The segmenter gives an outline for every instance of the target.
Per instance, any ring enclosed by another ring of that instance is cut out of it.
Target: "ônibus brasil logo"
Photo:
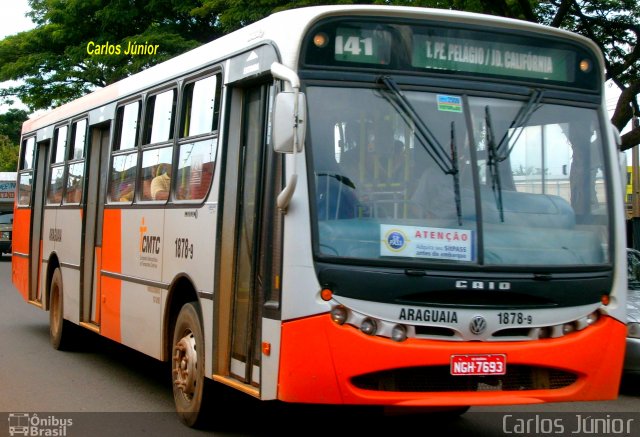
[[[45,436],[62,437],[67,436],[68,428],[73,425],[73,419],[69,418],[61,418],[51,415],[41,417],[37,414],[23,413],[10,413],[8,416],[9,436],[21,435],[28,436]]]

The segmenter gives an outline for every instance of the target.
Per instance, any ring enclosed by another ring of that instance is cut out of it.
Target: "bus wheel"
[[[198,425],[202,422],[201,408],[203,404],[204,372],[204,353],[203,332],[199,314],[194,303],[187,303],[182,308],[177,318],[173,334],[172,367],[173,391],[175,405],[180,420],[185,424],[191,427]]]
[[[71,348],[73,325],[64,319],[63,308],[63,292],[62,277],[60,269],[56,268],[53,275],[50,288],[50,307],[49,311],[50,325],[50,341],[53,347],[58,350],[63,350]]]

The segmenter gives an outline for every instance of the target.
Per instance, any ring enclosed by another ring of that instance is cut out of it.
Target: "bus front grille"
[[[396,369],[357,376],[351,379],[354,386],[363,390],[406,392],[460,392],[483,391],[513,391],[547,389],[558,389],[566,387],[576,382],[577,375],[561,370],[539,367],[517,365],[507,366],[507,371],[506,375],[484,376],[451,376],[449,366],[432,366]]]

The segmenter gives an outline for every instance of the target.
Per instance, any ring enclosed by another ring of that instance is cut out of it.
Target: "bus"
[[[604,61],[597,46],[582,36],[531,23],[469,13],[411,7],[353,6],[314,6],[280,12],[25,122],[22,133],[15,211],[12,268],[13,282],[26,301],[49,312],[51,342],[54,348],[81,347],[75,334],[83,328],[170,364],[175,406],[180,420],[191,427],[216,412],[203,407],[211,386],[222,384],[258,399],[287,403],[355,405],[392,409],[446,409],[461,413],[473,406],[616,399],[618,392],[626,338],[625,315],[626,272],[623,189],[617,138],[607,118],[604,90]]]

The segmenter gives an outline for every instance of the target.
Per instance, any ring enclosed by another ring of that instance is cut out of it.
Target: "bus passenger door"
[[[101,163],[108,162],[109,150],[109,135],[110,129],[109,124],[97,126],[92,126],[90,132],[90,143],[87,154],[88,161],[86,167],[86,174],[85,213],[82,248],[82,296],[81,303],[82,307],[81,322],[90,329],[97,330],[100,323],[100,290],[98,277],[98,270],[100,266],[102,223],[105,185],[107,177],[107,169],[102,170]]]
[[[232,88],[231,93],[231,113],[229,125],[229,140],[225,157],[224,198],[222,208],[222,229],[220,234],[219,279],[217,298],[216,363],[214,372],[255,387],[260,387],[262,301],[264,301],[265,283],[263,279],[264,261],[270,250],[262,237],[270,232],[269,220],[264,221],[265,173],[265,159],[268,147],[266,139],[267,103],[269,87],[263,84],[246,88]]]
[[[30,269],[29,292],[29,300],[38,304],[42,304],[41,286],[40,282],[41,260],[42,256],[41,251],[42,232],[47,166],[47,160],[50,141],[48,140],[37,143],[37,147],[33,191],[33,195],[31,207],[32,215],[30,249]]]

